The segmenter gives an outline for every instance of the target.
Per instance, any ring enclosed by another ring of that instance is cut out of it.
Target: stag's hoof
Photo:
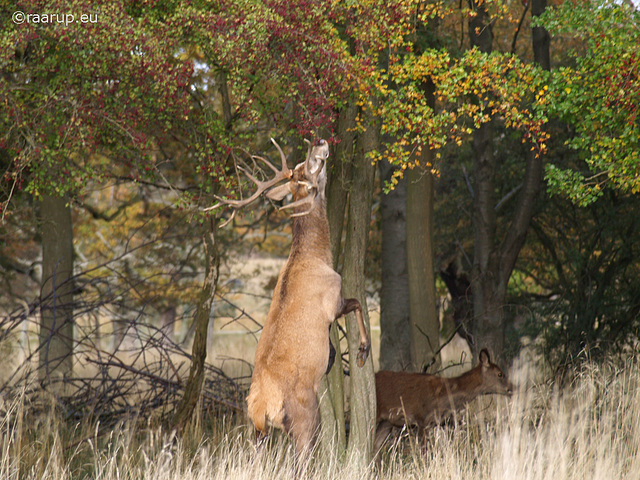
[[[369,355],[371,345],[369,341],[368,343],[360,345],[359,350],[357,356],[357,363],[358,367],[363,367]]]

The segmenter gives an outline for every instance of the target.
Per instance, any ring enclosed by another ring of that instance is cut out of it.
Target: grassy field
[[[512,398],[485,398],[475,402],[460,416],[454,426],[436,428],[423,438],[401,432],[386,448],[381,467],[363,466],[363,459],[315,458],[304,477],[315,479],[505,479],[603,480],[640,478],[640,368],[631,360],[620,366],[590,366],[582,368],[562,390],[551,380],[523,385]],[[4,407],[0,428],[0,479],[30,479],[109,479],[190,480],[281,479],[294,477],[289,441],[281,437],[259,452],[254,448],[252,432],[242,417],[212,422],[199,421],[179,439],[155,428],[135,429],[126,425],[98,436],[96,425],[68,425],[55,417],[29,418],[20,400]]]

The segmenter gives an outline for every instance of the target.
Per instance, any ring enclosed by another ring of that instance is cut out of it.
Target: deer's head
[[[305,139],[308,145],[307,155],[305,161],[298,164],[294,169],[291,175],[291,179],[286,183],[273,188],[266,193],[267,197],[273,200],[281,200],[289,194],[293,195],[293,201],[280,209],[302,207],[304,206],[291,216],[301,216],[310,213],[314,207],[316,200],[323,200],[326,181],[326,161],[329,155],[329,146],[326,140],[319,140],[316,145],[312,145],[309,141]]]
[[[317,201],[323,201],[326,182],[326,161],[329,155],[329,146],[326,140],[321,139],[315,145],[305,139],[308,147],[305,161],[300,163],[292,170],[287,166],[286,158],[282,150],[275,140],[271,139],[280,154],[281,164],[281,169],[279,170],[263,157],[253,155],[251,159],[258,159],[264,162],[275,174],[271,180],[265,181],[258,180],[243,167],[237,167],[259,188],[249,197],[242,200],[230,200],[216,197],[220,202],[206,210],[214,209],[222,205],[228,205],[234,208],[234,214],[225,224],[231,221],[237,210],[251,203],[264,193],[267,198],[280,201],[291,193],[294,200],[279,209],[295,208],[294,217],[307,215],[314,209]]]
[[[504,373],[496,364],[492,363],[489,353],[486,349],[482,349],[479,354],[479,363],[477,372],[481,377],[481,388],[483,393],[490,394],[494,394],[511,395],[514,388],[513,386]]]

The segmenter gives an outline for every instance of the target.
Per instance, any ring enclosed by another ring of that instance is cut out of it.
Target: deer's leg
[[[317,399],[311,391],[305,398],[297,398],[287,403],[284,425],[286,433],[292,438],[295,448],[296,454],[296,458],[303,461],[312,451],[316,441],[317,432],[319,427],[320,419]]]
[[[328,375],[332,368],[335,361],[336,353],[335,347],[333,345],[331,341],[331,337],[330,333],[331,329],[331,324],[329,327],[329,358],[327,368],[325,375]]]
[[[373,449],[374,455],[374,459],[375,457],[378,464],[380,461],[380,452],[381,448],[392,431],[393,425],[389,422],[385,420],[381,420],[378,424],[376,430]]]
[[[262,451],[270,436],[268,432],[255,429],[255,441],[256,449],[259,453],[260,452]]]
[[[336,316],[336,319],[349,313],[354,312],[356,317],[360,335],[360,344],[357,356],[357,363],[359,367],[362,367],[365,363],[368,357],[370,349],[370,341],[366,330],[361,304],[356,298],[342,299],[342,307]]]

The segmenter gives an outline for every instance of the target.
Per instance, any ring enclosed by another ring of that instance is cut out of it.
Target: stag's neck
[[[317,257],[330,266],[332,265],[332,258],[330,248],[330,242],[329,227],[326,212],[326,200],[323,198],[318,198],[315,203],[314,207],[308,214],[293,218],[293,236],[290,256],[296,256],[300,255]],[[301,211],[305,211],[304,206]]]

